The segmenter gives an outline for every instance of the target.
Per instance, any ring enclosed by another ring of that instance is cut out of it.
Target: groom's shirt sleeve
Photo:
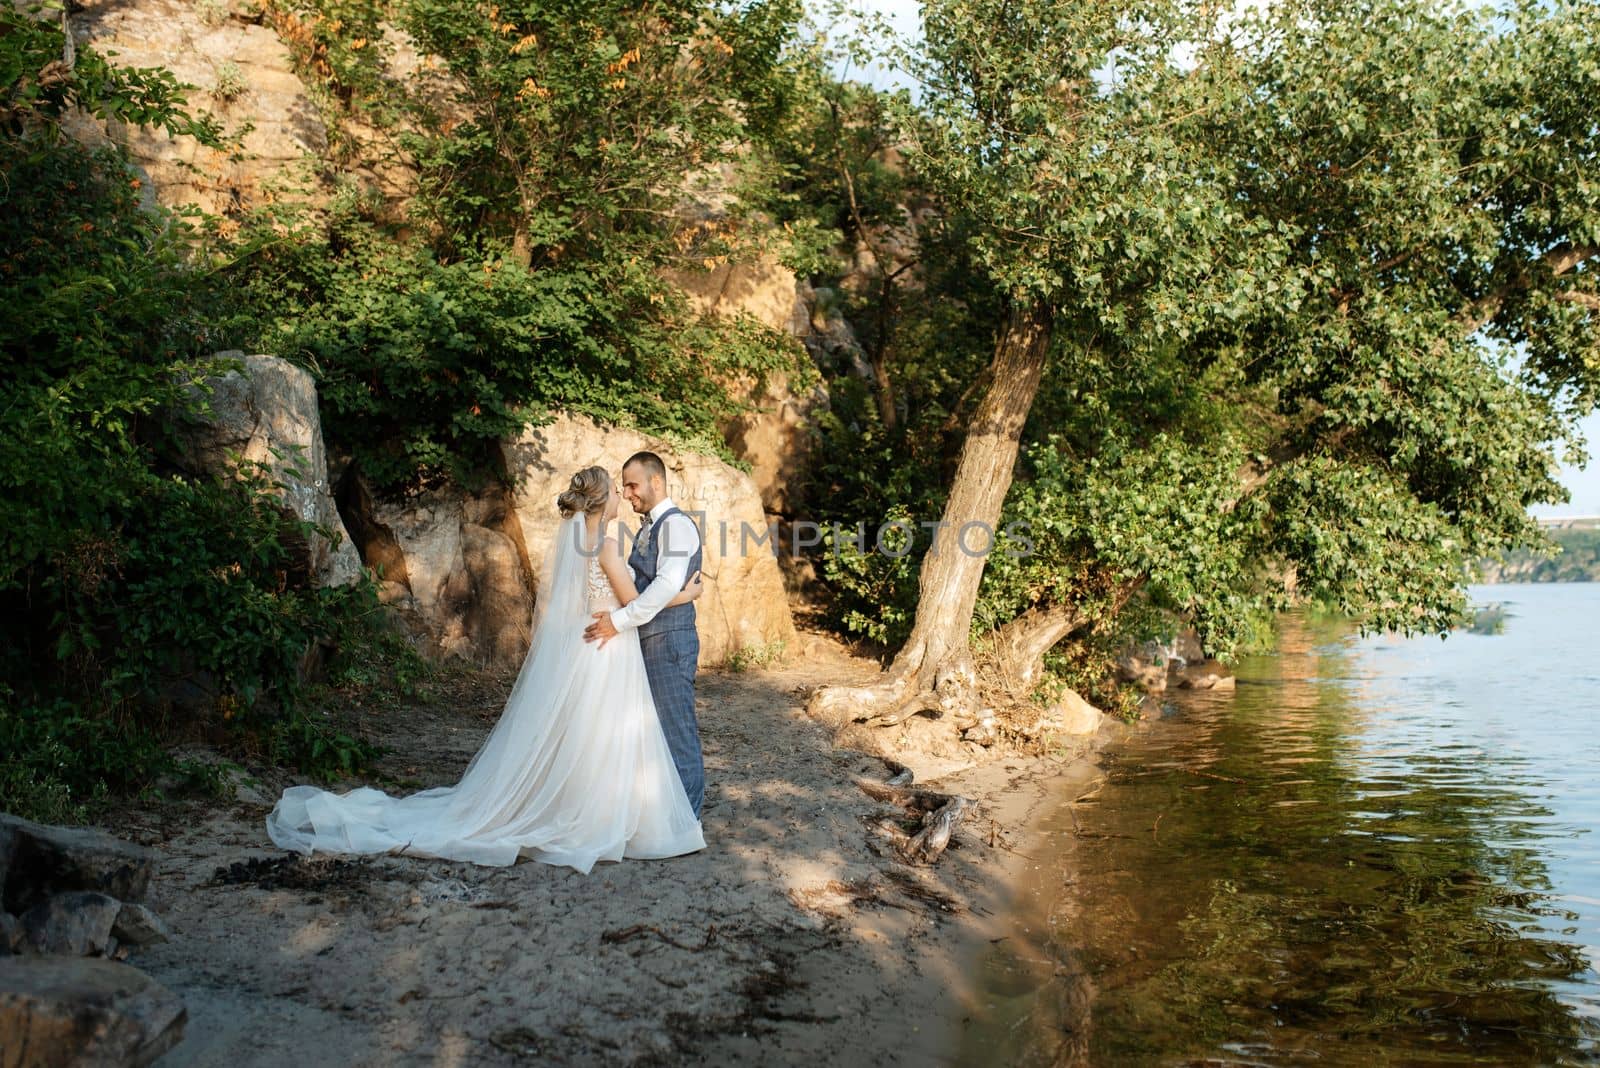
[[[687,581],[690,560],[699,543],[698,529],[688,515],[679,512],[668,515],[663,521],[664,529],[657,535],[657,566],[655,578],[631,602],[612,611],[611,620],[618,631],[638,626],[650,620],[681,590]]]

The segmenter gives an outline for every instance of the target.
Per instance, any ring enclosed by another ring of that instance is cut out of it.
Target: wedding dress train
[[[397,853],[509,866],[521,856],[589,872],[597,861],[678,856],[705,848],[703,834],[677,772],[655,710],[636,630],[624,631],[604,645],[583,642],[582,631],[592,612],[619,606],[590,546],[582,514],[562,521],[539,599],[531,646],[500,719],[458,783],[396,798],[368,786],[339,794],[304,785],[287,789],[267,820],[268,835],[279,847],[304,853]]]

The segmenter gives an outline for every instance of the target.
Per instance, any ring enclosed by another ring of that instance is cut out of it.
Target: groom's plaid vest
[[[674,506],[644,528],[632,547],[628,560],[635,574],[637,589],[642,591],[654,580],[657,569],[657,533],[671,514],[685,515],[680,509]],[[640,625],[638,629],[641,638],[674,630],[694,630],[696,626],[695,605],[693,601],[663,608],[651,619]],[[697,536],[695,549],[689,558],[688,577],[702,566],[702,546]],[[669,539],[663,550],[670,552],[682,552],[683,546],[672,546]]]

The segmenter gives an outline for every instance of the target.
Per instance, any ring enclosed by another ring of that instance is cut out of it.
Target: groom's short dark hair
[[[650,451],[640,451],[630,456],[623,466],[641,465],[645,470],[647,478],[652,475],[659,476],[665,483],[666,473],[665,464],[659,455]]]

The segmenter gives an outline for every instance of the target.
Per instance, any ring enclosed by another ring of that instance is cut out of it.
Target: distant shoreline
[[[1570,521],[1573,525],[1557,526],[1561,519],[1541,520],[1551,538],[1561,550],[1554,556],[1546,556],[1523,550],[1508,554],[1504,560],[1481,560],[1479,582],[1490,585],[1517,582],[1532,582],[1539,583],[1600,581],[1600,520],[1593,517],[1573,517]]]

